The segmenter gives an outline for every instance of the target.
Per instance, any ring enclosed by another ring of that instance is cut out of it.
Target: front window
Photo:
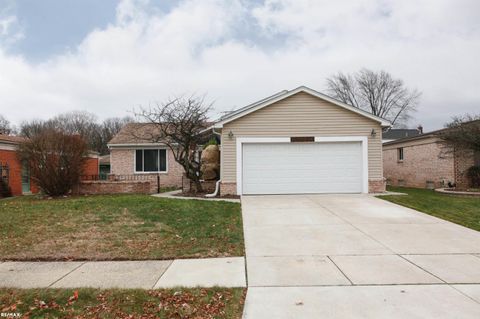
[[[167,166],[166,149],[140,149],[136,150],[135,157],[135,172],[167,172]]]

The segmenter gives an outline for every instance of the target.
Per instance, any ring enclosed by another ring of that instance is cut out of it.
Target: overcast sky
[[[197,0],[174,1],[162,0],[0,0],[0,113],[14,123],[34,118],[48,118],[58,113],[73,110],[85,110],[95,113],[101,118],[126,115],[132,108],[163,100],[174,95],[191,92],[206,93],[211,100],[215,100],[215,110],[219,112],[243,106],[284,89],[291,89],[303,85],[324,92],[326,77],[339,71],[352,72],[364,67],[376,70],[385,70],[404,80],[407,85],[423,92],[419,109],[409,125],[413,127],[420,123],[428,130],[439,128],[454,115],[480,112],[480,0],[357,0],[347,1],[299,0],[233,1]]]

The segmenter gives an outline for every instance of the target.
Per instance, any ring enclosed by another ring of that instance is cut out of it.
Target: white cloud
[[[5,116],[14,121],[37,117],[47,118],[56,113],[74,109],[86,109],[103,117],[123,115],[133,107],[164,99],[172,95],[192,91],[208,94],[211,99],[215,99],[217,112],[238,107],[283,89],[289,89],[304,84],[320,90],[324,89],[325,77],[338,71],[355,71],[362,67],[387,70],[424,92],[421,107],[413,124],[422,122],[427,129],[438,127],[454,114],[477,111],[480,100],[480,65],[477,61],[480,51],[480,23],[476,13],[480,7],[477,1],[418,0],[412,1],[363,0],[347,2],[296,0],[268,0],[264,3],[255,5],[243,1],[185,0],[168,12],[152,9],[147,0],[124,0],[118,5],[116,21],[104,29],[93,30],[74,51],[55,56],[40,64],[33,64],[0,48],[0,107]],[[256,42],[238,35],[247,28]],[[274,46],[266,47],[257,39],[268,39],[276,42]]]

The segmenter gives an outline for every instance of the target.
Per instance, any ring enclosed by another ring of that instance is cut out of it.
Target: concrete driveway
[[[290,195],[286,196],[242,196],[242,208],[245,234],[248,287],[244,318],[429,318],[480,318],[480,233],[434,217],[366,195]]]

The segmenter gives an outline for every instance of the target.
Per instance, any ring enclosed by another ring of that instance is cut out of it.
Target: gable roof
[[[418,130],[420,129],[390,129],[387,131],[382,133],[382,138],[385,140],[394,140],[409,137],[417,136],[421,134],[423,134]]]
[[[384,146],[393,145],[399,143],[427,138],[432,137],[438,137],[440,133],[453,129],[448,127],[447,127],[445,128],[444,128],[432,131],[414,136],[402,138],[395,140],[383,143]],[[473,120],[466,122],[464,122],[460,125],[468,125],[474,123],[480,123],[480,119],[475,119],[477,120]]]
[[[24,141],[25,141],[25,139],[24,137],[11,135],[0,134],[0,143],[14,144],[18,144]]]
[[[301,86],[289,91],[285,90],[251,104],[227,114],[219,119],[213,126],[215,128],[222,128],[224,124],[226,124],[246,115],[294,95],[298,93],[303,92],[343,108],[380,123],[384,127],[392,126],[390,122],[384,119],[362,110],[356,107],[349,105],[305,86]]]
[[[108,146],[115,145],[131,145],[138,144],[136,145],[148,144],[152,144],[151,139],[152,136],[159,136],[159,131],[155,124],[151,123],[128,123],[108,142]]]

